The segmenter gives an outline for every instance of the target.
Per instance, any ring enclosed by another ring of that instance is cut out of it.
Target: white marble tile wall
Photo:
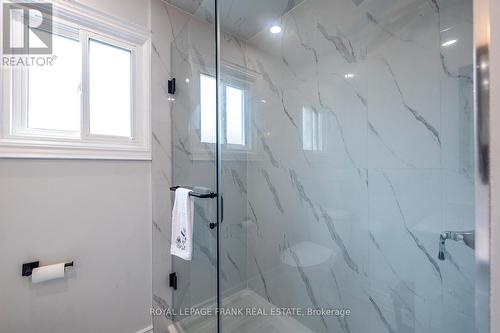
[[[200,125],[200,74],[215,76],[215,39],[213,25],[195,16],[187,15],[187,20],[171,45],[172,76],[177,79],[177,91],[172,102],[172,118],[173,180],[174,184],[205,187],[216,191],[215,144],[201,142]],[[223,193],[229,203],[225,208],[224,222],[220,228],[221,251],[219,259],[222,263],[221,278],[221,290],[225,293],[234,292],[246,287],[246,226],[248,221],[246,197],[246,157],[243,153],[238,160],[233,160],[232,156],[226,156],[226,152],[223,148],[223,166],[220,171],[223,178]],[[178,309],[215,301],[217,290],[217,248],[216,229],[209,229],[208,224],[216,221],[216,199],[195,199],[196,213],[194,224],[194,246],[193,261],[187,262],[173,258],[172,270],[177,272],[179,288],[173,295],[174,307]],[[240,57],[242,52],[235,48],[232,40],[228,39],[222,43],[230,45]]]
[[[151,5],[151,17],[152,51],[151,55],[152,89],[151,95],[152,125],[152,169],[153,211],[153,307],[163,309],[172,308],[172,291],[168,284],[168,276],[172,269],[172,259],[170,255],[171,209],[171,193],[169,189],[172,184],[172,158],[171,121],[171,105],[167,91],[168,81],[172,76],[171,63],[171,43],[180,32],[187,19],[185,14],[159,0],[152,0]],[[164,316],[153,316],[154,333],[165,333],[172,318]]]
[[[281,34],[271,35],[266,28],[246,42],[224,33],[221,48],[224,75],[246,72],[255,79],[248,80],[250,152],[239,158],[224,151],[222,180],[226,211],[221,242],[224,292],[250,287],[274,305],[297,307],[346,307],[352,310],[352,317],[299,317],[301,321],[315,332],[469,332],[473,330],[474,259],[472,250],[450,242],[446,261],[437,259],[439,233],[444,230],[473,230],[472,129],[472,12],[470,0],[376,0],[350,1],[309,0],[304,2],[278,20],[284,29]],[[171,44],[172,75],[178,78],[179,89],[173,107],[172,140],[174,181],[214,187],[214,146],[199,143],[199,73],[213,74],[213,25],[191,17],[181,31],[166,27],[166,36],[176,31],[176,42]],[[215,296],[214,234],[197,228],[196,260],[188,266],[176,266],[185,276],[174,296],[175,307],[198,304]],[[320,113],[322,151],[302,150],[303,131],[302,114],[304,106]],[[200,207],[200,219],[208,220],[214,216],[213,207]],[[159,289],[169,302],[168,290]],[[457,40],[453,45],[441,46],[449,40]],[[158,1],[158,11],[165,6]]]
[[[279,306],[327,307],[334,305],[351,307],[353,314],[347,321],[333,318],[299,318],[317,332],[447,332],[451,326],[456,332],[471,332],[473,325],[473,251],[458,244],[450,244],[447,261],[439,261],[437,257],[439,233],[443,230],[473,230],[473,184],[470,177],[472,164],[472,91],[471,80],[472,48],[471,1],[366,1],[357,7],[351,0],[335,1],[306,1],[282,18],[283,34],[271,36],[266,29],[247,42],[247,63],[262,75],[252,88],[255,101],[266,99],[251,110],[258,143],[256,147],[263,160],[248,165],[248,198],[260,222],[260,234],[248,234],[247,267],[250,287]],[[323,116],[323,152],[302,151],[302,107],[313,107]],[[321,264],[308,266],[309,252],[322,253],[315,245],[331,250],[330,258]],[[292,267],[282,257],[294,251],[302,268]],[[450,46],[441,46],[452,38],[458,41]]]

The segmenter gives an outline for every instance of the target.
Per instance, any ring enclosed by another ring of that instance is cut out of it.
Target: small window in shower
[[[246,141],[245,134],[245,97],[244,90],[235,86],[229,85],[223,82],[221,86],[221,95],[223,100],[222,107],[222,143],[234,146],[245,146]],[[217,123],[216,116],[216,78],[201,73],[200,78],[200,122],[201,142],[206,143],[216,143],[216,127]]]
[[[208,143],[215,143],[216,133],[216,79],[208,75],[200,74],[200,105],[201,127],[200,125],[201,133],[201,142]]]
[[[226,143],[234,145],[245,145],[244,120],[244,94],[243,90],[229,86],[225,86],[224,93],[225,101],[226,139]]]
[[[321,121],[322,123],[321,115],[317,110],[311,107],[303,107],[302,112],[302,125],[303,147],[304,150],[315,151],[320,151],[323,149],[322,144],[322,130]]]

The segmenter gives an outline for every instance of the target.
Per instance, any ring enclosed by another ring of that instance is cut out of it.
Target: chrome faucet
[[[475,233],[472,229],[472,231],[460,231],[462,232],[454,231],[445,231],[440,234],[439,249],[438,258],[441,260],[445,260],[445,243],[447,239],[448,239],[463,243],[470,248],[473,249],[475,248]]]

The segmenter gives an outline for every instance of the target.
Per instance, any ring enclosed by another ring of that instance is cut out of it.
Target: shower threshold
[[[291,333],[314,333],[312,331],[291,316],[277,315],[256,316],[252,315],[221,315],[222,327],[222,332],[227,333],[280,333],[284,332]],[[224,298],[222,306],[226,309],[255,309],[264,310],[267,314],[271,313],[271,309],[276,307],[255,292],[248,289],[244,289]],[[217,321],[215,316],[203,316],[199,315],[185,318],[170,325],[168,329],[168,333],[210,333],[217,332]]]

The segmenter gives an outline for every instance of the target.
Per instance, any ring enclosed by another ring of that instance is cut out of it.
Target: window
[[[316,109],[307,107],[303,107],[302,112],[302,125],[303,147],[304,150],[315,151],[320,151],[323,149],[322,144],[322,122],[320,113]]]
[[[3,81],[4,120],[0,135],[0,156],[15,157],[33,157],[151,159],[149,132],[149,34],[145,31],[139,30],[115,19],[111,19],[96,12],[91,15],[79,13],[78,5],[67,6],[54,4],[54,10],[60,17],[52,17],[52,30],[37,30],[37,36],[45,34],[52,38],[52,52],[50,64],[25,66],[4,66]],[[20,36],[19,23],[14,22],[12,31],[16,39]],[[26,56],[36,58],[39,54],[31,54]]]
[[[245,145],[244,116],[243,112],[244,108],[244,95],[243,90],[229,86],[225,86],[225,97],[226,141],[228,144],[241,145]]]
[[[81,72],[81,52],[79,40],[57,35],[53,35],[53,46],[54,52],[58,57],[57,61],[51,66],[35,66],[30,68],[27,72],[27,128],[35,130],[49,130],[75,132],[79,132],[80,126]]]
[[[222,138],[223,144],[231,145],[235,147],[241,147],[246,145],[245,128],[246,128],[245,113],[245,99],[244,90],[223,82],[221,94],[223,100],[222,109]],[[216,133],[216,79],[211,76],[200,74],[200,123],[201,141],[205,143],[215,143]]]
[[[217,124],[216,115],[216,82],[215,78],[206,75],[200,74],[200,105],[201,141],[205,143],[216,143],[216,128]]]
[[[90,120],[90,134],[111,135],[122,137],[132,137],[131,98],[132,89],[131,86],[131,60],[132,56],[130,50],[120,48],[110,44],[91,39],[89,43]]]

